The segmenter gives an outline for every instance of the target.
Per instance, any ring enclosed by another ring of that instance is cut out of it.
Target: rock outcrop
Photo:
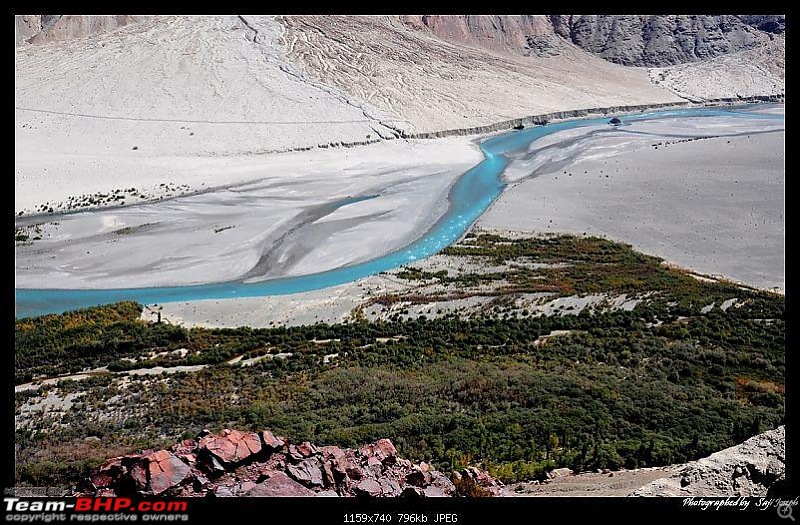
[[[630,496],[663,497],[765,497],[772,496],[785,482],[785,426],[774,429],[751,438],[739,445],[720,451],[700,460],[688,463],[678,469],[676,473],[669,477],[656,480],[632,492]]]
[[[525,56],[533,55],[543,57],[559,55],[563,42],[556,35],[549,19],[543,15],[403,15],[399,18],[404,24],[412,28],[429,32],[442,39],[454,42],[497,51],[508,51]]]
[[[54,41],[61,41],[85,37],[115,29],[137,21],[145,17],[134,15],[15,15],[15,27],[16,35],[15,40],[17,45],[25,43],[39,44]]]
[[[555,33],[585,50],[612,62],[630,66],[658,67],[709,59],[736,52],[763,46],[770,40],[769,35],[736,16],[730,15],[679,15],[636,15],[630,16],[608,15],[550,15]],[[773,27],[766,20],[763,27]]]
[[[769,40],[767,33],[780,34],[785,31],[785,15],[632,15],[400,15],[399,20],[405,26],[430,33],[444,40],[497,51],[507,51],[525,56],[549,57],[559,55],[566,41],[610,61],[624,65],[660,67],[710,58],[761,46]],[[86,37],[130,24],[147,17],[135,15],[15,15],[16,44],[41,43]]]
[[[747,24],[765,32],[779,34],[785,33],[785,15],[739,15],[738,18]]]
[[[399,456],[391,440],[382,439],[354,450],[332,446],[318,447],[308,442],[296,444],[267,430],[257,433],[226,429],[217,435],[205,431],[194,439],[184,440],[164,450],[156,450],[109,459],[76,487],[76,494],[99,496],[164,495],[183,497],[235,497],[240,496],[263,497],[329,497],[348,496],[373,497],[399,497],[501,496],[502,484],[480,469],[472,466],[452,474],[453,479],[423,463],[416,464]]]
[[[444,40],[497,51],[505,51],[526,56],[554,56],[562,53],[566,41],[609,61],[630,66],[664,66],[710,59],[715,57],[762,46],[769,41],[769,33],[782,33],[785,28],[785,16],[771,15],[692,15],[688,16],[668,15],[437,15],[405,15],[400,17],[402,23],[414,29],[428,32]]]

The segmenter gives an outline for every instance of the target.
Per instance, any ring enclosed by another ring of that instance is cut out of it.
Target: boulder
[[[305,458],[306,456],[298,450],[297,445],[291,444],[287,446],[288,457],[295,461],[299,461]]]
[[[282,472],[274,472],[268,479],[260,483],[256,484],[253,488],[243,495],[254,497],[303,497],[316,496],[315,492],[298,483]]]
[[[363,456],[375,458],[382,463],[393,464],[396,460],[397,451],[390,439],[380,439],[374,443],[368,444],[361,447],[359,451]]]
[[[551,479],[573,475],[573,471],[568,468],[558,468],[550,471],[547,475],[548,478]]]
[[[426,471],[419,468],[415,468],[405,476],[405,482],[410,485],[418,487],[424,487],[430,484],[431,480],[430,474]]]
[[[170,452],[166,450],[160,450],[144,456],[143,461],[147,466],[147,476],[149,480],[149,491],[157,495],[181,483],[190,474],[190,467],[180,459]]]
[[[316,459],[306,459],[295,465],[287,465],[287,471],[291,477],[307,486],[324,486],[323,474]]]
[[[359,482],[354,488],[357,495],[367,496],[372,497],[378,497],[382,495],[382,490],[381,485],[377,481],[373,479],[368,478]]]
[[[309,442],[305,441],[296,447],[297,451],[304,457],[309,457],[313,455],[318,452],[317,448]]]
[[[273,451],[279,450],[285,445],[285,441],[283,438],[274,436],[274,433],[269,430],[265,430],[260,433],[261,439],[265,447]]]
[[[141,464],[135,464],[129,471],[129,477],[134,483],[136,487],[139,491],[145,490],[147,486],[147,472],[145,467]]]
[[[220,435],[212,435],[201,438],[198,449],[208,451],[213,457],[217,459],[223,464],[232,464],[239,463],[253,454],[258,454],[261,450],[261,440],[256,433],[248,433],[227,429]]]

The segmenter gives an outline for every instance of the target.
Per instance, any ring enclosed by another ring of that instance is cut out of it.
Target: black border
[[[565,498],[511,498],[474,500],[454,499],[405,500],[399,499],[374,500],[322,498],[311,501],[304,498],[212,498],[187,500],[190,523],[216,522],[225,519],[269,521],[290,520],[286,523],[344,523],[344,515],[355,513],[393,513],[392,523],[398,523],[397,513],[424,513],[431,524],[436,514],[457,514],[457,523],[530,523],[535,521],[580,519],[585,520],[645,521],[675,518],[692,521],[738,520],[789,523],[778,518],[775,512],[743,512],[728,509],[701,511],[683,506],[681,498]],[[534,11],[540,14],[624,14],[646,10],[648,14],[743,14],[755,11],[786,14],[789,21],[793,19],[787,6],[746,5],[681,3],[645,4],[615,7],[605,6],[579,7],[554,4],[536,5],[495,1],[484,5],[428,3],[416,5],[405,3],[342,4],[308,0],[300,4],[236,4],[214,5],[136,4],[129,10],[141,14],[218,14],[221,8],[228,12],[256,14],[390,14],[415,11],[449,14],[508,14]],[[798,307],[793,286],[786,284],[787,335],[786,376],[787,481],[784,494],[791,497],[800,496],[799,453],[794,423],[800,404],[800,392],[797,385],[798,335],[794,319]],[[2,461],[2,487],[13,486],[15,453],[13,439],[14,401],[14,325],[11,313],[15,311],[12,276],[11,287],[3,293],[8,305],[4,333],[7,381],[5,450]],[[793,144],[791,88],[791,25],[787,29],[786,76],[787,144]],[[69,11],[82,14],[104,14],[110,11],[126,11],[122,5],[84,2],[79,5],[70,3]],[[794,177],[792,156],[786,157],[785,202],[790,204],[800,184]],[[37,3],[11,7],[11,14],[63,11],[63,6]],[[14,200],[3,208],[9,221],[7,233],[8,251],[13,259]],[[797,216],[791,206],[785,206],[785,223],[789,223]],[[13,192],[8,191],[2,196],[13,200]],[[787,235],[785,246],[795,247]],[[13,269],[6,274],[13,276]]]

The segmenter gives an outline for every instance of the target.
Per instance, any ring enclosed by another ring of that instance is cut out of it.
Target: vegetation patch
[[[293,439],[351,447],[388,436],[405,458],[427,461],[442,471],[477,463],[505,481],[541,478],[552,468],[565,467],[578,471],[656,466],[695,460],[785,422],[785,305],[783,296],[741,288],[732,284],[702,282],[623,245],[593,238],[564,237],[518,240],[481,236],[466,239],[469,247],[451,247],[494,261],[533,260],[571,265],[536,269],[510,269],[497,299],[543,286],[524,272],[536,272],[562,294],[615,291],[648,294],[633,310],[587,309],[576,315],[443,317],[262,329],[193,329],[142,321],[140,304],[124,303],[15,321],[16,382],[104,366],[115,372],[144,366],[211,365],[197,372],[127,377],[123,373],[58,384],[58,395],[82,391],[69,411],[43,413],[16,423],[17,483],[34,485],[63,484],[98,459],[192,436],[204,428],[270,428]],[[237,356],[248,357],[280,353],[284,358],[259,360],[246,367],[225,363]],[[41,390],[17,393],[17,415]],[[738,306],[701,312],[704,306],[736,297]],[[88,435],[101,438],[89,452],[82,442]]]

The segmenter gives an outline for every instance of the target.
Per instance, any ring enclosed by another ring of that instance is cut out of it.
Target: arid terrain
[[[780,15],[15,15],[15,483],[90,495],[255,496],[604,496],[771,495],[785,485],[785,17]]]

